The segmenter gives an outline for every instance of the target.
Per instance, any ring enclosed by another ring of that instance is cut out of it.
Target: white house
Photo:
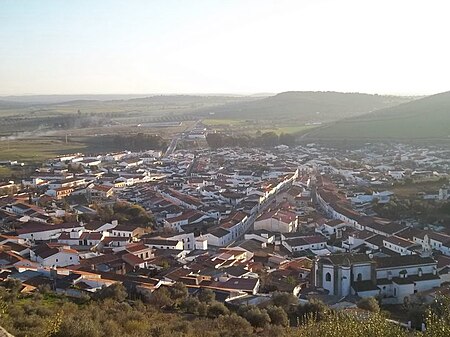
[[[450,236],[442,233],[433,232],[429,231],[430,232],[424,232],[420,234],[416,234],[413,239],[415,243],[421,244],[424,251],[429,251],[436,250],[447,256],[450,256]]]
[[[297,230],[298,222],[296,214],[293,212],[285,210],[274,210],[263,214],[255,220],[254,225],[254,230],[265,230],[273,232],[284,233],[292,232]]]
[[[218,227],[209,231],[209,232],[203,235],[203,237],[207,239],[208,245],[219,247],[227,246],[227,245],[233,241],[231,232],[223,228]]]
[[[325,236],[319,235],[315,235],[313,236],[302,236],[290,238],[282,238],[282,244],[286,249],[292,253],[299,252],[306,250],[319,250],[327,248],[327,240]]]
[[[31,222],[28,222],[20,228],[16,230],[18,237],[22,239],[26,239],[34,241],[46,241],[58,238],[61,232],[70,232],[74,230],[84,230],[84,225],[81,223],[64,223],[56,225],[47,224]]]
[[[42,266],[49,267],[63,267],[71,265],[75,265],[79,264],[79,256],[77,251],[72,249],[67,246],[55,246],[48,244],[44,244],[37,247],[30,251],[30,260],[38,263]]]
[[[383,239],[383,247],[384,247],[401,255],[409,255],[416,254],[416,252],[420,247],[421,249],[421,245],[394,235],[394,236],[387,237]]]
[[[160,249],[182,250],[183,250],[184,246],[183,241],[181,240],[177,240],[161,238],[147,238],[143,240],[146,246],[153,248]]]

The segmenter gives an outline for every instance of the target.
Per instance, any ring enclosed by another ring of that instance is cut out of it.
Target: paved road
[[[182,133],[188,133],[197,127],[198,124],[201,123],[202,120],[197,120],[193,125],[185,130],[181,133],[176,134],[172,139],[166,151],[163,155],[163,157],[166,157],[170,155],[175,152],[176,148],[178,144],[178,141],[182,139]]]
[[[166,157],[172,154],[176,149],[178,142],[180,138],[179,134],[172,139],[172,140],[163,156],[164,157]]]
[[[258,210],[255,214],[251,215],[248,220],[249,224],[242,234],[238,237],[236,239],[234,242],[238,242],[242,240],[247,232],[254,228],[253,227],[253,226],[256,219],[270,206],[279,204],[278,200],[277,202],[277,197],[285,192],[289,187],[284,187],[276,193],[268,198],[263,204],[261,204]],[[273,204],[273,201],[276,201],[275,204]]]

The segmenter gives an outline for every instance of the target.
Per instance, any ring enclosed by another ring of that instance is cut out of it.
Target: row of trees
[[[86,144],[90,152],[100,152],[119,151],[128,150],[132,151],[161,150],[165,149],[168,145],[168,141],[156,134],[136,133],[138,134],[128,134],[107,135],[91,137],[84,137],[82,142]]]
[[[272,147],[280,145],[286,145],[291,146],[295,145],[295,136],[291,134],[283,133],[279,135],[274,132],[265,132],[265,133],[254,135],[256,136],[244,135],[239,135],[233,136],[222,133],[211,133],[207,134],[206,139],[208,146],[215,149],[225,147]]]
[[[21,285],[20,281],[9,279],[0,285],[0,325],[17,337],[28,336],[44,336],[63,337],[140,336],[169,337],[175,336],[194,337],[249,337],[253,336],[318,337],[340,337],[344,336],[361,337],[371,336],[406,337],[446,337],[450,335],[450,300],[444,297],[426,309],[424,316],[427,328],[426,332],[410,332],[399,326],[391,323],[382,314],[376,313],[379,309],[374,299],[361,301],[358,306],[372,311],[365,314],[356,314],[332,311],[320,301],[312,301],[305,305],[299,304],[295,296],[285,293],[276,293],[265,307],[258,307],[250,305],[230,308],[215,300],[214,292],[205,289],[196,296],[189,295],[185,286],[179,282],[172,287],[161,287],[152,294],[141,295],[130,293],[120,284],[114,284],[82,299],[72,300],[52,293],[48,287],[41,287],[39,292],[30,295],[20,294]]]
[[[100,143],[104,144],[111,143],[108,145],[118,149],[126,149],[132,151],[143,151],[152,149],[153,150],[159,150],[164,149],[168,145],[166,140],[161,137],[161,136],[153,134],[137,133],[138,134],[127,135],[101,136]]]

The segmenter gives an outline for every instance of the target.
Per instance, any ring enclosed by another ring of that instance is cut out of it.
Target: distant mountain
[[[218,100],[235,100],[246,99],[247,96],[230,94],[209,94],[199,95],[191,94],[187,95],[177,94],[127,94],[87,94],[85,95],[34,95],[12,96],[0,96],[0,102],[9,102],[33,105],[40,104],[66,104],[70,103],[75,104],[90,102],[97,102],[101,103],[108,102],[115,102],[119,101],[124,102],[130,101],[130,102],[143,100],[144,101],[163,101],[167,102],[186,101],[191,101]]]
[[[29,104],[21,102],[16,101],[0,100],[0,109],[3,108],[21,108],[29,106]]]
[[[444,92],[388,108],[382,109],[354,118],[338,121],[328,126],[319,129],[308,134],[308,138],[335,139],[398,139],[409,140],[432,139],[448,139],[450,142],[450,92]]]
[[[269,120],[278,119],[294,120],[298,122],[312,123],[317,122],[328,122],[363,114],[376,110],[397,105],[406,102],[410,101],[414,98],[409,97],[387,96],[356,93],[322,92],[299,92],[293,91],[278,94],[274,96],[247,102],[232,103],[205,110],[205,114],[213,115],[217,118],[236,118]]]
[[[150,95],[135,95],[137,94],[129,95],[119,95],[110,94],[112,95],[102,94],[93,94],[89,95],[33,95],[11,96],[6,96],[0,97],[0,100],[12,102],[19,102],[33,104],[51,104],[67,102],[72,101],[86,101],[84,100],[93,101],[91,100],[99,101],[118,100],[138,98],[152,96]]]

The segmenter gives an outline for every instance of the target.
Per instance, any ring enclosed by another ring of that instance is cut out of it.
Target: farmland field
[[[5,141],[0,141],[0,160],[13,160],[22,161],[27,163],[34,162],[39,162],[60,154],[83,151],[86,145],[79,143],[72,143],[66,144],[64,139],[40,137],[38,138],[30,138]]]
[[[260,131],[265,132],[272,131],[278,134],[284,133],[295,134],[301,134],[309,130],[313,130],[316,126],[312,125],[299,125],[297,126],[282,126],[271,129],[263,130]]]
[[[233,119],[204,119],[202,123],[208,126],[232,126],[245,124],[246,122],[245,120]]]

